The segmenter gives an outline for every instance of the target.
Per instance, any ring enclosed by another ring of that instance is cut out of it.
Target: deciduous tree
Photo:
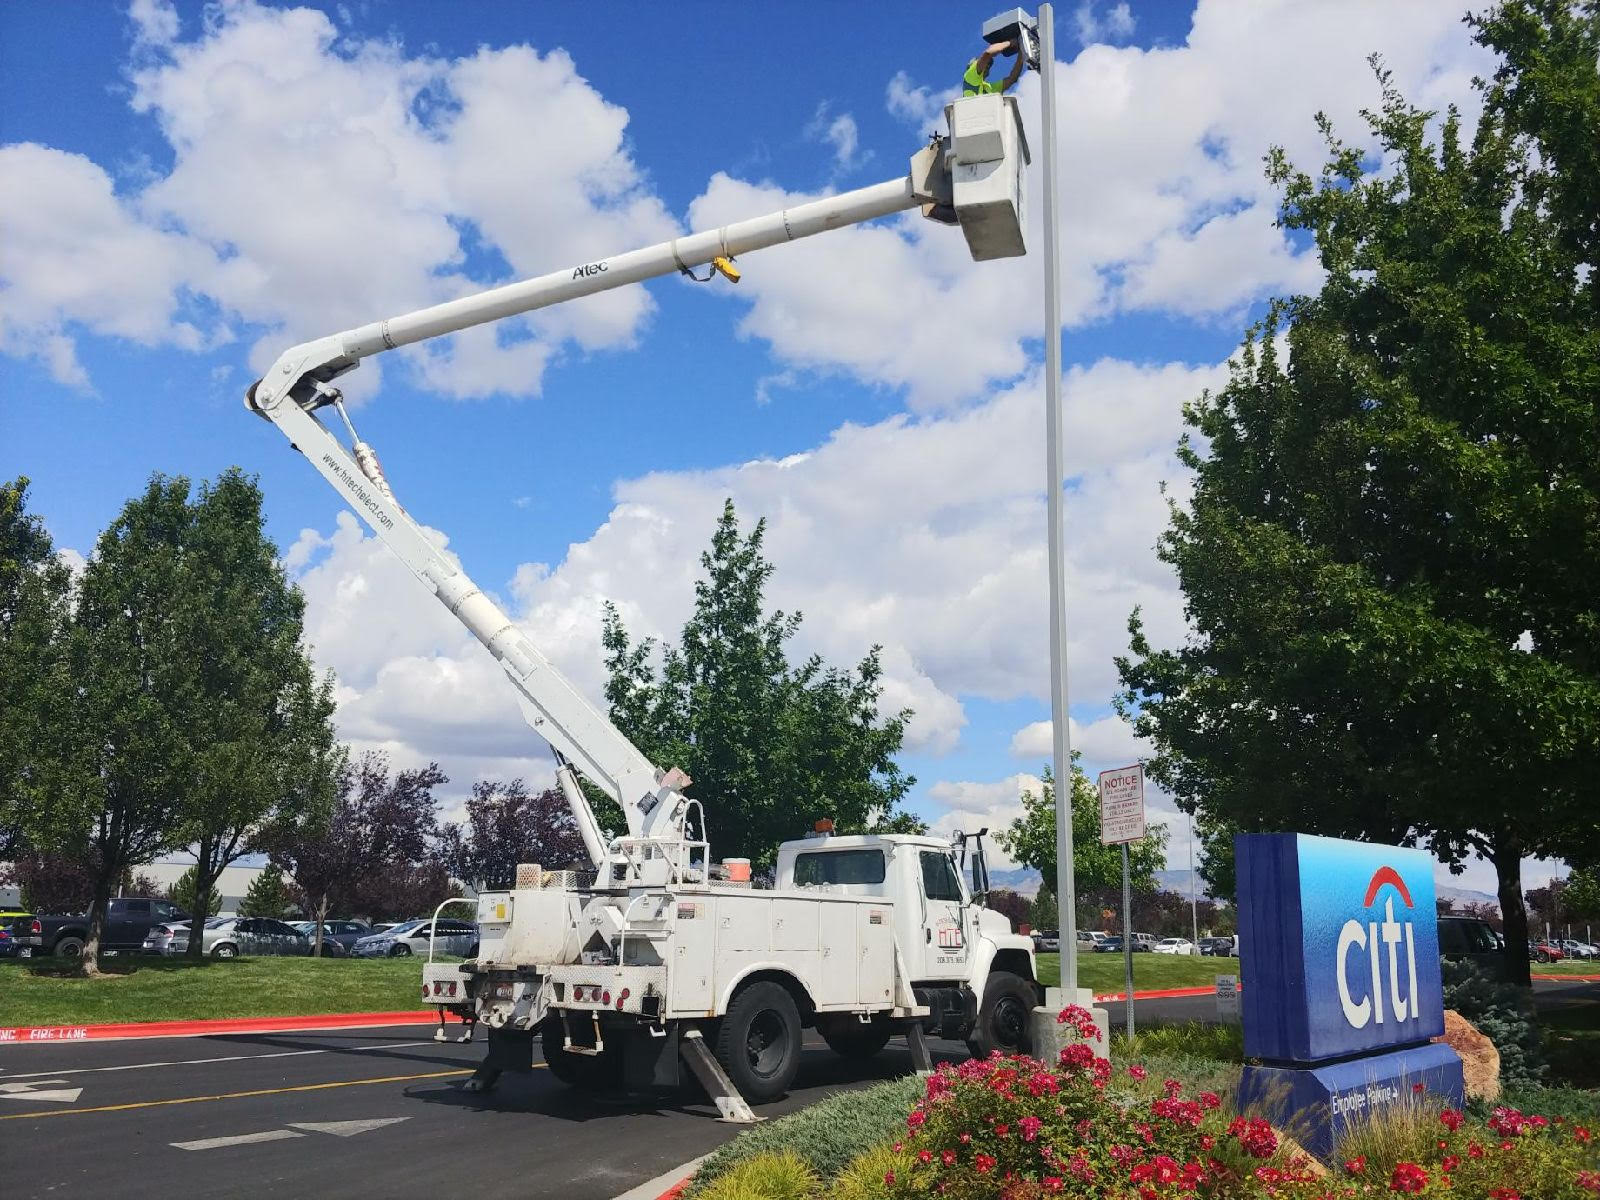
[[[695,780],[688,794],[704,801],[711,842],[718,856],[749,857],[759,868],[771,865],[778,842],[807,832],[817,818],[830,817],[839,832],[922,830],[922,824],[898,807],[915,779],[903,775],[894,757],[901,748],[909,710],[883,715],[881,667],[875,646],[853,671],[830,668],[814,655],[793,667],[785,649],[801,627],[800,613],[765,612],[764,591],[774,567],[763,555],[764,520],[742,535],[732,500],[726,503],[695,586],[695,606],[677,647],[666,647],[657,666],[653,640],[632,643],[615,608],[607,605],[604,630],[610,717],[659,767],[681,767]]]
[[[588,864],[585,847],[563,794],[556,787],[531,793],[520,778],[508,782],[478,781],[466,803],[465,824],[445,826],[438,847],[442,862],[455,877],[476,887],[505,888],[514,884],[517,864],[527,862],[557,869]]]
[[[1503,56],[1472,135],[1453,110],[1439,124],[1406,103],[1380,69],[1381,109],[1367,116],[1382,155],[1339,141],[1325,120],[1328,162],[1314,179],[1273,151],[1268,173],[1283,189],[1281,224],[1313,238],[1327,280],[1317,294],[1283,302],[1244,344],[1225,387],[1191,405],[1180,455],[1196,476],[1192,501],[1175,507],[1159,553],[1176,568],[1194,634],[1179,650],[1155,648],[1134,614],[1131,655],[1118,661],[1136,729],[1160,748],[1149,769],[1208,830],[1297,830],[1383,841],[1422,841],[1450,865],[1475,852],[1496,866],[1510,979],[1528,983],[1520,861],[1528,854],[1594,854],[1594,782],[1600,766],[1600,360],[1600,280],[1596,276],[1600,107],[1600,7],[1557,0],[1521,0],[1473,22],[1476,38]]]

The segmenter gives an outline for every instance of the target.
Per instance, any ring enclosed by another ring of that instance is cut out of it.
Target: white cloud
[[[1111,714],[1092,721],[1086,726],[1073,719],[1069,719],[1071,749],[1082,752],[1086,769],[1103,768],[1131,763],[1149,755],[1152,749],[1145,740],[1137,737],[1130,726],[1118,716]],[[1052,722],[1046,720],[1028,724],[1016,732],[1010,741],[1010,751],[1013,757],[1048,761],[1052,753]]]
[[[891,78],[886,88],[886,108],[889,113],[924,134],[943,130],[943,113],[945,105],[960,94],[960,87],[952,86],[941,92],[927,86],[916,85],[905,71],[901,69]]]
[[[1122,42],[1131,37],[1137,22],[1126,0],[1121,0],[1107,9],[1103,17],[1096,13],[1093,0],[1084,0],[1073,13],[1073,23],[1079,42],[1086,46],[1099,41]]]
[[[833,151],[835,171],[840,173],[853,169],[871,158],[870,152],[862,153],[859,144],[859,130],[853,115],[845,113],[834,116],[827,101],[819,105],[813,120],[806,127],[805,134],[808,139],[828,144]]]
[[[628,114],[596,93],[564,51],[509,46],[454,60],[408,54],[394,41],[342,37],[327,15],[312,8],[273,9],[245,0],[209,8],[203,28],[185,42],[171,6],[142,0],[130,10],[136,42],[130,104],[155,119],[173,149],[173,168],[126,196],[90,161],[39,147],[11,146],[0,174],[0,228],[7,245],[0,313],[0,350],[40,357],[63,383],[87,385],[72,342],[84,330],[197,350],[238,324],[265,328],[251,355],[258,370],[290,342],[404,312],[517,276],[535,274],[672,236],[679,228],[650,188],[624,140]],[[586,350],[630,346],[653,309],[647,290],[628,287],[406,356],[428,385],[453,396],[537,394],[545,368],[567,345]],[[204,302],[212,330],[204,335],[184,313],[190,299]]]
[[[144,344],[200,349],[208,337],[184,316],[180,293],[187,280],[208,273],[216,264],[211,252],[191,240],[147,225],[116,195],[111,178],[89,158],[30,143],[0,146],[0,290],[0,352],[40,359],[59,383],[86,390],[91,384],[78,358],[69,326]]]
[[[1039,777],[1024,772],[993,781],[942,781],[932,785],[926,794],[938,810],[928,816],[931,831],[945,836],[958,829],[971,834],[987,827],[991,835],[985,843],[990,868],[1005,870],[1019,865],[1007,855],[993,835],[1007,828],[1021,813],[1020,795],[1025,790],[1037,791],[1042,786]]]

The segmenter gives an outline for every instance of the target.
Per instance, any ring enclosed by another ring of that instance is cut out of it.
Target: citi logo
[[[1399,1024],[1418,1016],[1418,982],[1412,922],[1395,920],[1395,893],[1409,911],[1414,906],[1402,877],[1392,867],[1384,866],[1375,871],[1367,887],[1363,906],[1370,910],[1385,886],[1393,891],[1384,897],[1383,921],[1348,919],[1340,930],[1336,951],[1336,979],[1343,1016],[1351,1028],[1362,1029],[1370,1024],[1383,1025],[1388,1018]],[[1356,976],[1365,975],[1365,981],[1356,980],[1362,994],[1358,1000],[1352,986],[1352,961],[1367,963],[1367,969],[1354,968]],[[1404,943],[1407,986],[1403,996],[1399,968],[1400,944]],[[1385,990],[1388,998],[1387,1016],[1385,1006]]]

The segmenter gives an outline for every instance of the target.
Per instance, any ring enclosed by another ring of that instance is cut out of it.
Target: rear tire
[[[864,1025],[852,1018],[845,1021],[820,1025],[819,1030],[830,1049],[844,1058],[858,1060],[870,1059],[881,1051],[893,1033],[886,1022],[880,1020]]]
[[[84,946],[82,939],[74,936],[60,938],[54,947],[54,954],[58,957],[71,960],[75,960],[81,957]]]
[[[1010,972],[996,971],[990,973],[972,1033],[967,1042],[970,1053],[977,1058],[986,1057],[996,1050],[1008,1055],[1031,1052],[1031,1038],[1029,1026],[1032,1010],[1038,1002],[1037,991],[1032,983]]]
[[[775,1100],[788,1090],[798,1069],[801,1046],[801,1024],[795,1001],[783,986],[773,981],[758,981],[736,995],[718,1026],[714,1054],[738,1091],[748,1102],[759,1103]]]
[[[605,1090],[620,1082],[622,1061],[617,1049],[609,1047],[597,1056],[570,1053],[565,1047],[565,1033],[562,1020],[558,1017],[548,1017],[540,1027],[541,1048],[544,1059],[552,1075],[565,1085],[592,1090]],[[593,1046],[593,1025],[579,1019],[573,1042],[582,1046]]]
[[[408,944],[400,943],[395,946],[391,952],[391,957],[404,957],[411,956],[413,952]]]
[[[222,943],[215,946],[211,952],[211,956],[216,959],[232,959],[236,958],[238,953],[237,949],[234,945],[226,943]]]

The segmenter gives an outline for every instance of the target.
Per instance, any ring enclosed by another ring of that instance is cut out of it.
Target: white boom
[[[574,776],[573,767],[616,801],[626,815],[629,838],[684,842],[688,778],[677,770],[659,770],[559,672],[497,605],[427,537],[396,499],[370,446],[358,439],[331,381],[377,353],[547,306],[921,206],[931,217],[962,225],[975,259],[1024,254],[1021,224],[1021,174],[1028,155],[1014,101],[997,95],[958,100],[948,109],[953,139],[939,139],[913,157],[907,176],[601,260],[588,262],[297,345],[282,354],[246,396],[246,406],[277,426],[411,570],[489,650],[514,684],[526,721],[557,753],[558,780],[595,866],[608,860],[606,839]],[[335,405],[354,443],[348,451],[315,414],[317,409]]]

